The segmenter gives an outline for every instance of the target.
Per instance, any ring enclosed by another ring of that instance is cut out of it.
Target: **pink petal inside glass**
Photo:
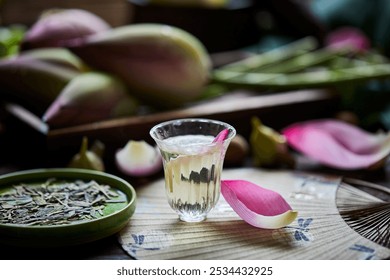
[[[221,143],[228,137],[229,133],[229,129],[224,129],[214,138],[213,143]]]
[[[221,192],[225,199],[235,212],[244,220],[251,225],[262,228],[280,228],[290,223],[295,219],[297,214],[280,194],[276,192],[259,186],[251,182],[244,180],[221,180]]]
[[[282,133],[286,138],[289,145],[297,150],[327,166],[342,169],[361,169],[370,167],[388,156],[390,152],[390,134],[373,134],[365,131],[360,128],[338,120],[324,119],[326,120],[316,120],[294,124],[284,129]]]

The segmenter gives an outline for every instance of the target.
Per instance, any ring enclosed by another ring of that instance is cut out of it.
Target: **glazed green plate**
[[[33,186],[52,178],[69,182],[80,180],[93,180],[100,184],[104,184],[108,185],[115,190],[122,193],[126,197],[125,202],[121,203],[121,206],[109,207],[107,212],[105,208],[104,215],[95,219],[81,221],[63,225],[38,225],[30,226],[18,224],[0,223],[0,243],[15,246],[42,247],[56,247],[74,245],[90,242],[104,238],[114,234],[121,230],[129,221],[135,210],[136,202],[136,193],[133,187],[127,182],[119,177],[102,172],[84,169],[66,168],[60,168],[58,169],[36,169],[12,173],[0,176],[0,193],[13,186],[21,183]]]

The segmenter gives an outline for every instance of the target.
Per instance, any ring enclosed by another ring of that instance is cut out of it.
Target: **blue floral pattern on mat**
[[[363,245],[355,244],[353,246],[348,249],[358,251],[365,255],[364,259],[367,260],[371,260],[375,258],[375,249],[373,249],[369,247]]]
[[[310,241],[310,239],[308,235],[307,234],[310,230],[310,228],[309,227],[313,220],[312,218],[306,218],[308,219],[300,218],[298,220],[298,226],[288,226],[285,228],[295,229],[294,234],[294,236],[295,240],[300,241]]]
[[[131,234],[132,237],[134,241],[134,243],[130,243],[129,245],[129,249],[135,256],[138,250],[148,250],[153,251],[160,250],[160,248],[156,247],[143,247],[145,246],[144,241],[145,243],[145,235],[141,234],[137,235],[135,234]]]

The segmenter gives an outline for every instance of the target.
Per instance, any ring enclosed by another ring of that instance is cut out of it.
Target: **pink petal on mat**
[[[290,206],[279,193],[261,187],[248,181],[242,180],[221,180],[221,192],[225,199],[235,212],[244,220],[253,226],[268,229],[274,229],[283,227],[294,221],[297,216],[297,212],[292,210]]]
[[[369,168],[382,160],[388,156],[390,152],[390,134],[372,134],[345,122],[330,119],[303,122],[294,124],[284,129],[282,133],[286,138],[289,145],[295,149],[325,165],[335,168],[351,170]]]

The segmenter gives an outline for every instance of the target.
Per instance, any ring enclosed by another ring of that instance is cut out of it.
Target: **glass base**
[[[206,220],[207,216],[205,215],[199,216],[193,217],[195,216],[179,215],[179,218],[181,221],[193,223],[196,222],[201,222],[205,220]]]

